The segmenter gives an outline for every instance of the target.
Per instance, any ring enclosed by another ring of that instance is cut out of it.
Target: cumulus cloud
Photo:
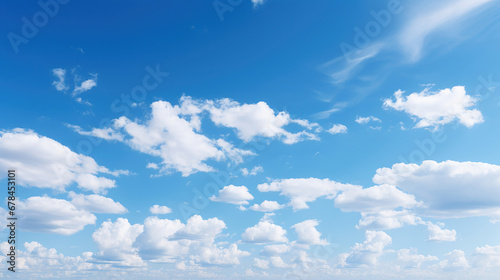
[[[406,268],[420,268],[424,262],[436,261],[439,259],[435,256],[427,255],[428,256],[418,254],[417,250],[413,249],[401,249],[397,251],[397,260],[401,265],[402,266]]]
[[[500,166],[479,162],[465,162],[449,161],[439,162],[427,160],[423,161],[421,165],[401,163],[395,164],[390,168],[379,168],[372,180],[378,184],[388,184],[398,186],[398,188],[410,194],[414,195],[417,200],[423,202],[423,206],[417,209],[419,214],[433,217],[444,218],[472,217],[477,216],[489,216],[493,220],[500,220],[500,173]]]
[[[287,231],[280,226],[275,224],[268,218],[267,214],[263,219],[260,220],[258,224],[252,227],[247,228],[242,235],[242,241],[249,243],[256,243],[260,244],[271,243],[278,243],[287,242],[288,240],[285,235]]]
[[[447,88],[436,92],[432,92],[427,88],[418,93],[413,93],[403,98],[403,91],[399,90],[394,93],[394,99],[386,99],[383,106],[386,109],[392,108],[398,111],[403,111],[418,120],[415,128],[423,128],[428,127],[436,129],[440,126],[457,120],[466,127],[470,127],[483,122],[483,117],[480,111],[476,109],[468,109],[474,106],[477,100],[466,93],[464,86],[456,86],[451,89]]]
[[[261,252],[262,255],[267,256],[275,256],[283,254],[290,251],[290,246],[286,244],[272,244],[274,245],[269,245],[265,246],[263,250]]]
[[[366,117],[357,117],[354,121],[360,124],[366,124],[370,122],[380,122],[382,121],[378,118],[373,116],[370,116]]]
[[[213,196],[208,198],[213,201],[223,202],[238,205],[244,205],[249,204],[248,200],[252,200],[254,197],[249,193],[248,189],[244,186],[238,186],[230,185],[225,187],[221,190],[219,190],[219,197]]]
[[[69,89],[69,86],[66,85],[65,80],[66,70],[61,68],[56,68],[52,70],[53,75],[59,80],[53,81],[52,85],[59,91],[65,91]]]
[[[35,196],[18,202],[19,212],[19,223],[22,229],[35,232],[56,233],[56,234],[69,235],[73,234],[83,229],[86,225],[95,224],[96,217],[87,210],[79,209],[70,202],[62,199],[57,199],[46,196],[41,197]]]
[[[21,179],[20,185],[54,189],[62,192],[68,186],[75,182],[79,188],[97,193],[105,193],[107,189],[116,187],[115,181],[104,177],[100,177],[95,175],[102,173],[116,176],[122,174],[128,174],[128,172],[123,170],[111,171],[105,167],[98,165],[93,158],[73,152],[67,147],[54,140],[47,137],[41,136],[30,130],[26,130],[17,128],[9,131],[4,131],[0,132],[0,168],[5,170],[15,167],[18,171]]]
[[[250,171],[246,168],[242,168],[241,171],[242,175],[245,176],[254,176],[261,172],[265,171],[264,170],[262,166],[254,166]]]
[[[311,245],[328,245],[327,239],[321,239],[321,234],[315,227],[319,225],[318,220],[306,220],[296,224],[291,227],[295,229],[298,236],[297,242],[302,244]]]
[[[299,178],[297,179],[289,179],[275,180],[270,183],[259,184],[257,188],[261,192],[269,192],[273,191],[278,192],[282,195],[289,197],[290,201],[289,205],[293,207],[294,210],[307,209],[308,207],[307,202],[312,202],[320,197],[324,197],[328,199],[334,199],[338,192],[351,188],[355,188],[357,186],[339,183],[328,179],[306,178]]]
[[[441,228],[445,225],[442,224],[438,225],[430,222],[424,222],[428,229],[429,233],[428,241],[456,241],[456,231],[454,230],[443,229]]]
[[[469,263],[466,258],[465,255],[464,251],[456,249],[444,255],[446,259],[440,262],[439,263],[439,267],[440,267],[446,270],[462,270],[466,269],[470,267]]]
[[[343,266],[364,267],[363,266],[367,267],[376,265],[379,257],[384,253],[384,248],[393,242],[392,241],[391,237],[384,232],[378,231],[366,231],[365,234],[366,240],[362,243],[357,243],[352,247],[350,252],[346,253],[340,255],[340,265]]]
[[[254,263],[253,265],[258,268],[263,269],[268,269],[269,267],[269,261],[263,260],[264,259],[254,258]]]
[[[266,200],[259,204],[255,204],[248,208],[254,211],[267,212],[272,212],[276,210],[278,210],[284,207],[284,206],[275,201],[270,201]]]
[[[331,134],[342,134],[347,133],[347,129],[348,130],[346,126],[341,124],[335,124],[329,129],[325,131]]]
[[[149,210],[151,214],[167,214],[172,212],[172,209],[166,206],[154,205],[149,209]]]
[[[77,194],[73,192],[70,192],[69,195],[71,199],[71,204],[72,204],[79,209],[85,210],[90,212],[99,213],[104,213],[117,214],[126,213],[127,209],[120,203],[113,200],[113,199],[98,195],[91,195]]]
[[[473,256],[474,262],[474,266],[477,267],[483,268],[488,267],[500,267],[500,246],[491,246],[487,245],[483,247],[477,247],[474,251]]]

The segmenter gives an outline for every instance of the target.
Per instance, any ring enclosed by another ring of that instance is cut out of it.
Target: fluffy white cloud
[[[412,250],[408,249],[400,249],[397,253],[397,259],[399,263],[401,263],[402,266],[406,268],[420,268],[421,266],[424,262],[432,261],[436,261],[439,259],[435,256],[427,255],[428,256],[421,255],[417,253],[417,250],[413,249]]]
[[[254,166],[250,171],[246,168],[242,168],[241,171],[243,176],[254,176],[261,172],[265,171],[264,170],[262,166]]]
[[[359,229],[374,230],[390,229],[399,228],[405,225],[416,225],[421,220],[415,214],[410,211],[406,210],[399,211],[391,210],[384,210],[376,212],[361,212],[362,218],[356,227]]]
[[[287,242],[288,240],[285,235],[287,231],[280,226],[275,224],[268,218],[267,214],[263,219],[260,220],[258,224],[252,227],[247,228],[242,235],[242,241],[249,243],[256,243],[260,244],[269,243],[276,243]]]
[[[93,88],[93,87],[97,86],[97,74],[90,74],[94,77],[93,78],[83,81],[79,86],[75,86],[75,87],[73,91],[73,95],[77,95],[81,93],[85,92]]]
[[[270,259],[271,265],[276,268],[286,268],[290,267],[290,265],[286,264],[280,256],[271,256]]]
[[[391,237],[384,232],[378,231],[366,231],[365,235],[367,239],[362,243],[356,243],[351,249],[350,253],[345,253],[340,255],[340,266],[351,266],[355,267],[362,266],[372,266],[377,264],[377,260],[383,253],[385,247],[389,245],[392,241]]]
[[[59,91],[65,91],[69,89],[69,85],[68,87],[65,82],[66,69],[56,68],[52,70],[53,75],[58,79],[57,81],[53,81],[52,85]]]
[[[444,269],[447,270],[462,270],[470,267],[470,266],[465,256],[465,253],[461,250],[454,250],[444,255],[447,258],[439,263],[439,266]]]
[[[224,222],[216,218],[211,218],[204,221],[201,216],[195,215],[187,220],[186,225],[176,232],[175,237],[183,239],[206,239],[210,240],[215,238],[226,226]]]
[[[325,131],[331,134],[340,134],[347,133],[347,127],[341,124],[335,124],[329,129]]]
[[[307,139],[314,140],[318,139],[315,134],[305,130],[295,133],[287,131],[283,127],[293,122],[310,129],[314,126],[307,122],[291,119],[289,114],[285,112],[279,112],[276,116],[274,111],[264,102],[259,102],[255,104],[246,104],[240,105],[239,103],[226,98],[214,101],[208,101],[205,107],[210,113],[211,120],[217,125],[223,126],[236,129],[239,138],[247,142],[257,137],[279,138],[286,144],[293,144]]]
[[[483,247],[477,247],[474,251],[473,256],[474,262],[474,266],[482,268],[487,267],[500,267],[500,246],[491,246],[487,245]]]
[[[18,171],[21,185],[55,189],[60,191],[64,191],[66,187],[76,182],[79,188],[97,193],[105,193],[106,189],[115,187],[115,181],[107,178],[95,176],[100,173],[116,175],[128,173],[121,170],[115,171],[111,171],[104,167],[97,164],[93,158],[80,154],[75,153],[67,147],[52,139],[39,135],[32,131],[17,128],[10,131],[4,131],[0,132],[0,168],[6,170],[9,168],[16,168]]]
[[[296,224],[291,227],[295,229],[298,236],[297,242],[302,244],[313,245],[328,245],[327,239],[321,239],[321,234],[315,227],[319,224],[317,220],[306,220]]]
[[[151,214],[167,214],[172,212],[172,209],[166,206],[154,205],[149,209],[149,210]]]
[[[254,266],[261,269],[268,269],[269,267],[269,261],[263,260],[264,259],[254,258]]]
[[[283,208],[283,205],[281,205],[277,202],[275,201],[271,201],[265,200],[259,205],[260,204],[255,204],[248,208],[254,211],[267,212],[272,212],[279,209]]]
[[[440,163],[433,161],[424,161],[421,165],[400,163],[394,165],[390,168],[379,168],[373,178],[374,183],[395,185],[402,190],[415,196],[418,201],[422,201],[425,205],[415,210],[422,215],[443,218],[448,218],[482,216],[488,216],[495,220],[500,220],[500,182],[500,166],[478,162],[467,162],[445,161]]]
[[[123,205],[118,202],[115,202],[113,199],[98,195],[91,195],[77,194],[73,192],[70,192],[69,195],[71,199],[71,204],[72,204],[79,209],[82,209],[90,212],[99,213],[106,213],[117,214],[126,213],[127,209]]]
[[[454,230],[443,229],[440,227],[444,226],[443,224],[439,224],[439,225],[431,223],[432,222],[424,222],[425,226],[426,224],[429,232],[429,235],[428,240],[431,241],[455,241],[456,239],[456,231]]]
[[[238,186],[230,185],[225,187],[221,190],[219,190],[219,197],[213,196],[208,199],[214,201],[223,202],[238,205],[245,205],[249,203],[248,200],[252,200],[254,197],[249,193],[248,189],[244,186]]]
[[[41,197],[35,196],[18,202],[19,219],[19,223],[22,229],[37,232],[55,233],[65,235],[71,235],[83,229],[86,225],[95,224],[96,218],[93,214],[85,210],[77,209],[77,207],[68,201],[61,199],[57,199],[46,196]]]
[[[415,127],[417,128],[430,127],[436,128],[440,126],[451,122],[457,120],[466,127],[470,127],[483,122],[483,117],[480,111],[476,109],[467,109],[475,105],[476,99],[466,94],[464,86],[456,86],[450,89],[449,88],[434,92],[430,92],[428,88],[419,93],[413,93],[403,98],[403,91],[399,90],[394,93],[395,101],[387,98],[384,102],[384,108],[392,108],[399,111],[403,111],[419,120]]]
[[[360,124],[365,124],[369,122],[380,122],[382,121],[378,118],[373,116],[370,116],[366,117],[357,117],[354,121]]]
[[[290,201],[289,205],[293,207],[294,210],[307,209],[308,207],[307,202],[312,202],[320,197],[324,197],[328,199],[334,199],[338,192],[351,188],[359,188],[359,186],[339,183],[328,179],[306,178],[299,178],[297,179],[288,179],[276,180],[270,183],[259,184],[257,189],[261,192],[279,191],[281,195],[289,197]]]
[[[99,228],[93,233],[92,237],[99,247],[100,251],[95,257],[96,261],[105,263],[109,263],[121,266],[144,266],[145,264],[137,253],[138,249],[132,246],[138,236],[143,232],[145,226],[138,224],[131,225],[127,219],[119,218],[115,222],[107,221],[103,222]]]

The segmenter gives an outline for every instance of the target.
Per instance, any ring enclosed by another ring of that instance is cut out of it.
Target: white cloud
[[[258,174],[259,173],[263,172],[264,170],[262,166],[254,166],[250,171],[246,168],[242,168],[241,171],[243,176],[254,176]]]
[[[259,184],[257,189],[261,192],[279,191],[281,195],[289,197],[290,201],[289,205],[293,207],[294,210],[307,209],[308,207],[307,202],[312,202],[320,197],[324,197],[328,199],[333,199],[337,194],[340,191],[355,187],[354,185],[339,183],[328,179],[306,178],[300,178],[298,179],[288,179],[276,180],[270,183]]]
[[[59,80],[53,82],[52,85],[59,91],[65,91],[69,89],[69,85],[68,87],[65,83],[65,81],[66,69],[56,68],[52,70],[53,75]]]
[[[399,90],[394,93],[395,100],[390,99],[386,99],[383,105],[385,109],[392,108],[398,111],[403,111],[413,117],[417,118],[418,122],[414,127],[419,128],[432,127],[435,129],[442,125],[458,120],[460,123],[469,128],[475,125],[483,122],[483,117],[480,111],[476,109],[467,109],[475,105],[476,99],[466,94],[464,86],[456,86],[450,89],[448,88],[435,92],[430,92],[428,88],[419,93],[413,93],[403,98],[403,91]]]
[[[500,246],[491,246],[487,245],[483,247],[477,247],[474,251],[473,256],[474,262],[474,266],[482,268],[487,267],[500,267]]]
[[[224,222],[216,218],[212,218],[205,220],[199,215],[195,215],[187,220],[186,225],[176,232],[175,237],[182,239],[206,239],[210,240],[214,239],[217,235],[221,233],[226,226]]]
[[[439,263],[439,266],[444,269],[447,270],[462,270],[470,267],[470,266],[465,256],[465,253],[461,250],[454,250],[444,255],[447,258]]]
[[[288,240],[285,235],[287,231],[280,226],[275,224],[270,220],[268,218],[267,214],[260,220],[258,224],[252,227],[247,228],[242,235],[242,241],[249,243],[256,243],[260,244],[271,243],[278,243],[287,242]]]
[[[261,5],[263,5],[266,0],[251,0],[252,4],[253,2],[253,7],[255,8]]]
[[[356,227],[359,229],[374,230],[378,230],[399,228],[405,225],[417,225],[421,218],[416,217],[415,214],[410,211],[406,210],[399,211],[389,210],[382,210],[377,212],[361,212],[362,218]]]
[[[429,235],[428,240],[431,241],[456,241],[456,231],[454,230],[442,229],[441,227],[445,225],[441,225],[434,224],[430,222],[424,222],[425,226],[426,224],[429,232]]]
[[[18,202],[19,212],[19,223],[22,229],[35,232],[55,233],[65,235],[71,235],[83,229],[86,225],[95,224],[96,217],[88,211],[79,209],[74,205],[68,201],[61,199],[57,199],[46,196],[41,197],[35,196]]]
[[[0,168],[6,170],[9,168],[16,168],[20,176],[20,185],[54,189],[60,191],[64,191],[66,187],[76,182],[79,188],[97,193],[105,193],[107,188],[115,188],[115,180],[95,176],[100,173],[110,174],[116,176],[120,174],[126,174],[129,172],[120,170],[115,171],[111,171],[104,167],[97,164],[93,158],[72,152],[69,148],[52,139],[39,135],[32,131],[17,128],[10,131],[4,131],[0,132]]]
[[[406,192],[415,196],[417,200],[423,202],[423,206],[415,210],[421,215],[442,218],[450,218],[484,216],[488,216],[494,220],[500,220],[500,182],[500,166],[478,162],[463,162],[451,161],[437,162],[428,160],[423,161],[421,165],[400,163],[394,165],[390,168],[379,168],[372,180],[378,184],[387,184],[394,185]]]
[[[265,200],[259,205],[260,204],[255,204],[248,208],[254,211],[267,212],[272,212],[279,209],[283,208],[283,205],[281,205],[277,202],[275,201],[271,201]]]
[[[264,259],[254,258],[254,266],[261,269],[268,269],[269,267],[269,261],[263,260]]]
[[[282,258],[278,256],[277,256],[271,256],[270,259],[271,265],[276,268],[287,268],[291,266],[287,264],[282,260]]]
[[[151,214],[167,214],[172,212],[172,209],[166,206],[154,205],[149,209],[149,210]]]
[[[98,129],[100,128],[94,128],[90,131],[83,131],[81,127],[80,126],[72,125],[67,124],[68,127],[72,129],[76,132],[82,135],[95,137],[100,138],[107,140],[112,140],[123,141],[123,135],[110,128]]]
[[[315,227],[319,224],[317,220],[306,220],[296,224],[291,227],[295,229],[298,236],[297,242],[302,244],[313,245],[328,245],[327,239],[321,239],[321,234]]]
[[[329,129],[325,131],[331,134],[340,134],[347,133],[347,127],[341,124],[335,124]]]
[[[210,112],[211,120],[217,125],[223,126],[236,129],[238,137],[246,142],[250,141],[257,137],[277,138],[288,144],[293,144],[307,139],[312,140],[317,140],[318,138],[315,134],[305,130],[295,133],[286,131],[283,127],[291,123],[296,123],[309,129],[313,127],[308,121],[298,120],[291,119],[289,114],[285,112],[279,112],[276,116],[274,111],[264,102],[259,102],[255,104],[245,104],[241,105],[237,102],[225,98],[214,102],[209,100],[204,107]]]
[[[91,195],[77,194],[73,192],[70,192],[69,195],[71,199],[71,204],[72,204],[79,209],[85,210],[90,212],[99,213],[106,213],[117,214],[126,213],[127,209],[123,205],[118,202],[113,201],[113,199],[98,195]]]
[[[90,74],[94,77],[86,80],[81,83],[80,86],[75,86],[73,93],[74,96],[82,93],[88,91],[94,87],[97,86],[97,74]]]
[[[390,236],[383,232],[379,231],[365,231],[366,240],[362,243],[357,243],[352,247],[350,253],[340,254],[340,262],[341,266],[352,266],[356,267],[361,266],[373,266],[377,264],[377,260],[383,253],[385,247],[391,244],[392,240]]]
[[[378,118],[373,116],[370,116],[366,117],[357,117],[354,121],[360,124],[365,124],[371,122],[380,122],[382,121]]]
[[[92,237],[99,247],[100,251],[95,257],[98,262],[111,263],[120,266],[144,266],[145,264],[137,253],[138,249],[132,246],[138,236],[143,232],[145,226],[138,224],[131,225],[127,219],[119,218],[115,222],[107,221],[103,222],[99,228],[93,233]]]
[[[406,268],[420,268],[424,262],[435,261],[439,260],[436,256],[426,255],[428,256],[421,255],[417,253],[417,250],[413,249],[412,250],[408,249],[400,249],[397,253],[397,259],[399,263],[401,263],[402,266]]]
[[[245,205],[249,203],[248,200],[252,200],[254,197],[250,194],[245,186],[238,186],[230,185],[225,187],[221,190],[219,190],[219,197],[213,196],[209,198],[211,201],[215,201],[228,203],[238,205]]]

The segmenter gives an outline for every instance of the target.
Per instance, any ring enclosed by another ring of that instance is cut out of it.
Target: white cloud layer
[[[391,108],[400,111],[404,111],[412,117],[418,119],[418,121],[415,127],[420,128],[430,127],[435,129],[450,122],[457,120],[466,127],[470,127],[483,122],[483,118],[482,113],[478,110],[469,108],[474,106],[477,100],[466,93],[464,86],[456,86],[450,89],[448,88],[436,92],[432,92],[427,88],[418,93],[413,93],[403,98],[403,91],[399,90],[394,93],[394,100],[390,99],[386,99],[383,105],[385,109]]]

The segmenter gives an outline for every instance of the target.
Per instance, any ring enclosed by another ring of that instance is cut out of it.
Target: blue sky
[[[191,1],[51,1],[27,4],[8,1],[1,3],[0,82],[0,182],[7,186],[7,169],[16,168],[18,183],[17,273],[8,272],[5,260],[8,247],[5,239],[0,242],[2,279],[38,279],[50,272],[53,279],[200,279],[291,279],[496,279],[500,266],[500,158],[498,125],[500,100],[498,1],[318,1],[239,0]],[[6,215],[5,204],[0,214]]]

